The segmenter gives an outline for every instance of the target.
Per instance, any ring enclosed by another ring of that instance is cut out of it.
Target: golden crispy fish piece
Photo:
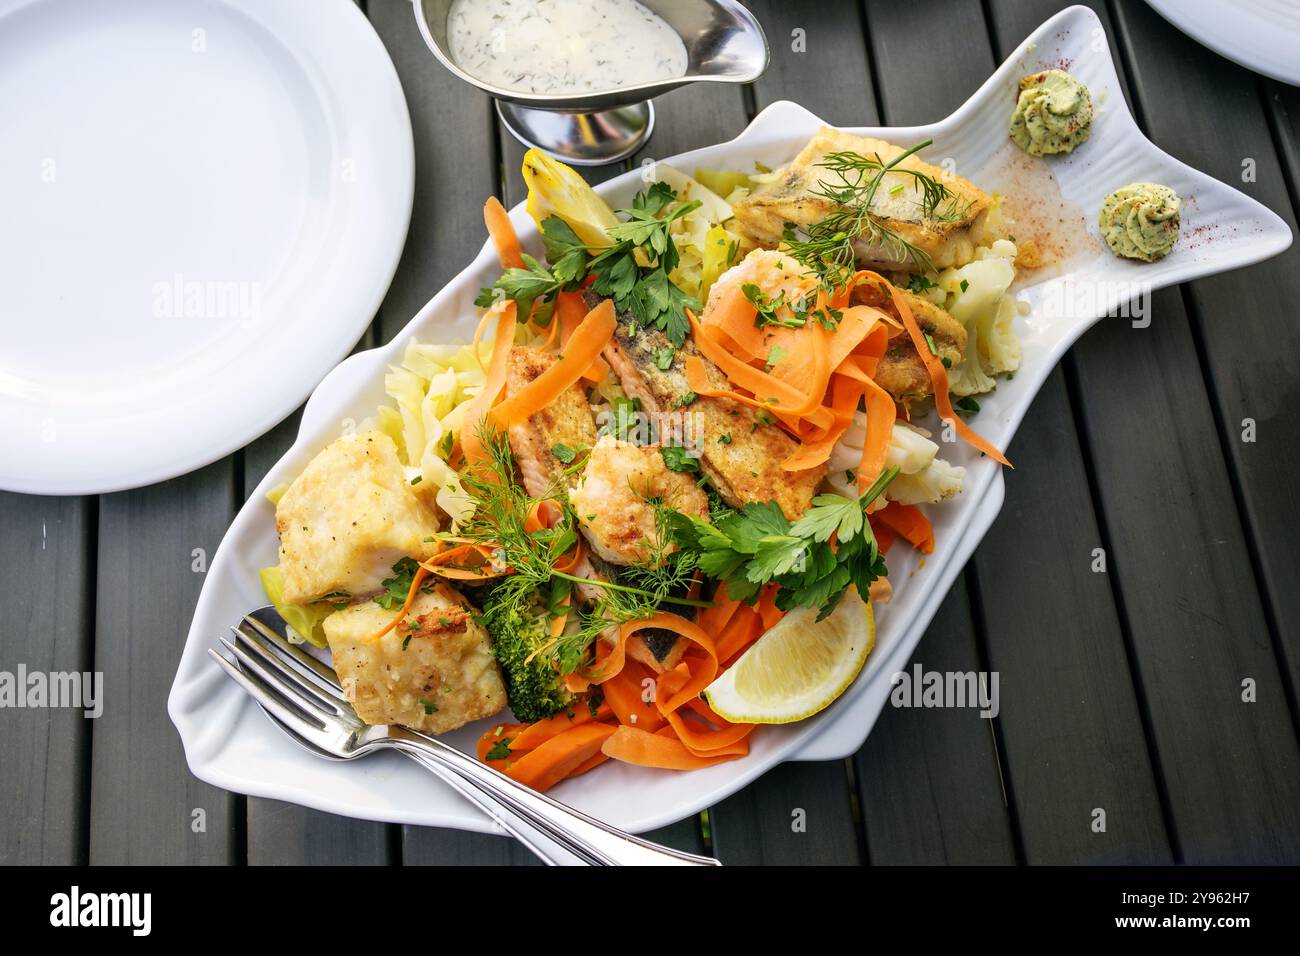
[[[923,216],[921,191],[912,175],[895,171],[886,174],[872,201],[869,212],[876,221],[929,256],[936,269],[963,265],[973,259],[975,248],[1002,237],[1003,228],[988,215],[995,205],[994,199],[964,178],[925,162],[913,154],[899,165],[924,173],[947,187],[955,197],[940,204],[935,215]],[[758,246],[772,248],[780,243],[787,222],[799,228],[814,225],[836,209],[836,203],[816,193],[827,186],[841,186],[838,174],[820,165],[830,153],[850,152],[887,163],[905,150],[880,139],[858,136],[823,126],[791,163],[777,171],[779,175],[733,207],[740,233]],[[916,264],[894,244],[862,238],[854,244],[859,266],[875,269],[916,268]]]
[[[323,625],[333,656],[333,664],[346,696],[363,720],[371,724],[401,724],[427,733],[440,734],[501,711],[507,702],[500,668],[492,653],[491,640],[465,596],[446,583],[436,583],[431,593],[419,592],[406,616],[383,637],[372,641],[371,636],[390,622],[396,613],[369,601],[352,605],[327,617]]]

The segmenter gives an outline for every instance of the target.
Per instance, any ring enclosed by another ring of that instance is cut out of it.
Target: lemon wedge
[[[714,711],[732,723],[780,724],[801,720],[819,712],[835,700],[856,678],[875,643],[873,611],[851,585],[837,607],[826,619],[817,622],[817,608],[798,608],[788,613],[703,692]]]
[[[553,215],[564,221],[584,243],[590,246],[605,246],[611,243],[607,230],[620,222],[613,211],[575,170],[532,147],[523,156],[522,175],[528,189],[526,210],[540,228],[543,220]]]

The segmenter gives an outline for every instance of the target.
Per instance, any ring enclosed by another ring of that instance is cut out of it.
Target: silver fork
[[[435,738],[404,727],[365,725],[345,698],[335,673],[326,665],[288,640],[284,622],[270,605],[253,611],[231,629],[235,642],[221,640],[234,659],[210,649],[209,654],[265,711],[276,725],[310,752],[329,759],[350,760],[387,748],[395,749],[420,763],[492,817],[546,863],[562,865],[720,865],[717,860],[667,848],[628,834],[534,791]]]

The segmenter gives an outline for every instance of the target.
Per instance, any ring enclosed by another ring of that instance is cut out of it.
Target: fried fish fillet
[[[402,557],[428,558],[437,550],[432,538],[439,530],[437,515],[414,493],[400,463],[395,442],[383,432],[371,431],[339,438],[318,453],[284,493],[276,507],[276,527],[280,540],[280,567],[284,583],[284,600],[290,604],[305,604],[329,594],[363,596],[382,590],[382,581],[391,575],[393,564]]]
[[[885,175],[868,208],[873,220],[928,255],[937,269],[963,265],[972,260],[976,246],[986,245],[1001,237],[1001,228],[991,224],[989,214],[994,206],[993,198],[963,178],[911,155],[899,165],[922,173],[945,185],[954,196],[940,203],[933,215],[923,216],[922,194],[913,175],[893,170]],[[787,224],[805,228],[822,220],[838,206],[818,191],[843,185],[837,173],[820,165],[830,153],[850,152],[886,163],[903,152],[902,148],[876,138],[860,137],[824,126],[790,164],[777,171],[777,177],[734,206],[734,216],[743,235],[758,246],[771,248],[779,244]],[[858,262],[863,268],[888,269],[916,267],[895,244],[861,238],[854,244]]]
[[[560,445],[578,453],[596,444],[596,432],[594,419],[581,386],[576,384],[566,389],[558,398],[526,419],[508,428],[508,439],[526,491],[533,497],[544,497],[551,493],[568,465],[556,456],[554,449]],[[554,356],[534,348],[517,346],[510,353],[507,374],[507,393],[513,393],[533,381],[558,361]]]
[[[603,354],[628,396],[640,400],[642,410],[653,417],[678,412],[691,417],[690,434],[698,443],[700,467],[726,503],[737,508],[749,503],[775,501],[787,517],[794,521],[809,507],[813,494],[825,472],[825,466],[794,472],[783,470],[780,463],[796,450],[798,442],[774,424],[764,424],[752,408],[728,398],[694,397],[685,377],[685,359],[696,355],[703,361],[711,386],[721,390],[730,387],[723,373],[699,352],[690,337],[675,351],[666,337],[656,329],[637,328],[621,315],[613,337]],[[672,362],[666,370],[659,367],[658,357],[672,353]]]
[[[535,498],[554,493],[558,484],[568,486],[575,482],[565,482],[563,473],[569,466],[555,456],[555,446],[564,445],[578,453],[597,445],[595,421],[581,386],[574,384],[554,401],[507,431],[511,449],[527,493]],[[628,653],[657,671],[671,668],[679,661],[688,642],[669,632],[646,630],[629,641]],[[616,544],[601,537],[605,524],[579,521],[581,529],[593,548],[572,571],[576,576],[593,581],[618,582],[617,570],[600,556],[614,549]],[[510,355],[507,374],[507,391],[513,392],[534,380],[557,361],[552,355],[533,348],[515,346]],[[596,603],[605,592],[598,584],[579,584],[576,588],[579,599],[588,604]],[[588,501],[589,513],[601,513],[596,504]],[[691,481],[685,480],[692,492],[704,498]],[[618,636],[616,627],[606,638],[612,641]],[[613,502],[613,508],[623,507],[619,502]],[[620,515],[606,515],[611,520]]]
[[[902,329],[891,335],[875,376],[877,383],[899,402],[905,405],[930,395],[933,389],[929,375],[909,335]],[[919,326],[930,338],[941,361],[946,359],[949,367],[954,367],[962,361],[967,343],[967,333],[962,324],[945,310],[923,297],[901,288],[899,292],[910,308]],[[876,284],[865,281],[854,288],[852,301],[892,311],[890,296]]]
[[[704,519],[708,518],[708,499],[687,473],[670,471],[658,447],[640,446],[606,435],[597,440],[570,494],[570,500],[580,526],[598,555],[607,562],[620,565],[644,564],[676,549],[674,545],[661,540],[653,500],[661,501],[674,510]]]

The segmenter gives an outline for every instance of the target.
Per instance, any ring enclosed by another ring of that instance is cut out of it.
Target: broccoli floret
[[[576,696],[565,687],[562,677],[546,656],[534,653],[550,640],[547,612],[539,594],[535,592],[526,600],[521,600],[506,589],[498,588],[484,602],[484,623],[493,639],[493,652],[503,669],[510,706],[517,720],[531,722],[548,717],[571,706]]]

